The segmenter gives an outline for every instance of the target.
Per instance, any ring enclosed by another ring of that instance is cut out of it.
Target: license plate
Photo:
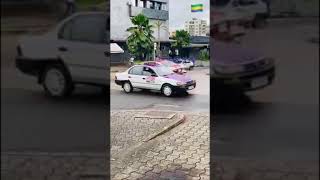
[[[188,90],[190,90],[194,89],[194,86],[190,86],[189,85]]]
[[[251,88],[256,88],[267,85],[268,83],[268,78],[266,77],[262,77],[260,78],[256,78],[252,80],[251,84]]]

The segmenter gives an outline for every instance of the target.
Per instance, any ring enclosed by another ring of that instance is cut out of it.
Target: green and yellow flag
[[[203,4],[195,4],[191,5],[191,12],[202,12],[203,10]]]

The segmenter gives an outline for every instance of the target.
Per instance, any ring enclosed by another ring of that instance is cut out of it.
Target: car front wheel
[[[122,87],[125,92],[128,93],[132,92],[133,88],[130,82],[124,82],[123,86]]]
[[[63,97],[71,94],[73,90],[73,83],[72,85],[71,79],[68,75],[66,71],[62,66],[56,65],[51,65],[46,68],[43,74],[43,79],[42,83],[45,90],[47,94],[53,97]]]
[[[163,94],[167,97],[169,97],[173,95],[173,89],[171,85],[167,84],[163,86],[162,89],[162,94]]]

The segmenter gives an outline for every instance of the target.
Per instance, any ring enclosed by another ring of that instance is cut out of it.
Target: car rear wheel
[[[173,89],[171,85],[167,84],[165,84],[162,88],[162,94],[163,94],[168,97],[172,96],[173,94]]]
[[[52,97],[63,97],[71,94],[73,90],[73,84],[70,77],[66,71],[63,67],[64,66],[56,65],[51,65],[46,68],[43,74],[42,81],[43,86],[47,94],[51,96]]]
[[[124,82],[123,87],[122,85],[123,90],[127,93],[129,93],[133,91],[133,88],[130,82],[126,81],[128,82]]]

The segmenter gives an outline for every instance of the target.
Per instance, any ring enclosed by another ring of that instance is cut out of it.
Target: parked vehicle
[[[263,88],[269,85],[273,82],[275,75],[275,64],[273,59],[263,55],[257,51],[250,49],[246,49],[239,46],[235,44],[229,44],[217,41],[213,41],[213,46],[214,52],[210,55],[213,59],[213,64],[211,72],[216,87],[222,89],[227,88],[231,88],[241,92],[254,90]]]
[[[182,73],[186,72],[184,70],[184,66],[173,62],[168,60],[163,59],[159,59],[155,61],[157,62],[156,63],[160,65],[162,65],[172,70],[173,72],[178,73]]]
[[[181,66],[182,69],[185,69],[192,70],[194,67],[195,60],[194,59],[184,58],[179,57],[175,57],[173,58],[168,58],[167,60],[172,62]]]
[[[37,77],[39,84],[43,85],[44,89],[50,96],[57,97],[65,96],[71,94],[76,84],[87,84],[96,85],[101,87],[105,87],[109,84],[108,73],[107,69],[109,64],[107,58],[109,57],[110,47],[106,44],[108,35],[107,18],[107,14],[100,12],[88,12],[84,13],[76,13],[61,22],[51,31],[43,35],[37,36],[26,36],[21,39],[17,47],[16,67],[24,73]]]
[[[154,64],[144,65],[136,65],[121,73],[116,73],[115,78],[115,84],[122,86],[123,90],[127,93],[132,92],[134,88],[161,91],[164,95],[168,97],[178,93],[185,93],[190,90],[194,89],[196,86],[196,81],[191,79],[190,77],[185,74],[180,74],[174,73],[171,69],[159,64],[155,63]]]
[[[176,63],[181,65],[183,69],[193,70],[192,69],[194,68],[194,64],[191,60],[187,59],[180,59],[176,61]]]

